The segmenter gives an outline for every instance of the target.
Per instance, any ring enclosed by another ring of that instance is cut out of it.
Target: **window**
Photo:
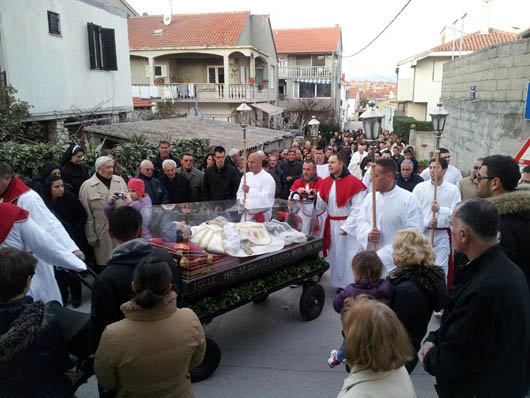
[[[261,67],[256,67],[255,70],[255,78],[256,84],[261,84],[264,79],[265,79],[264,73],[264,69]]]
[[[208,83],[220,83],[220,84],[224,83],[224,67],[220,66],[209,66],[208,69]]]
[[[325,66],[325,56],[323,55],[313,55],[311,56],[312,60],[312,66]]]
[[[299,83],[299,94],[298,98],[331,98],[331,84],[330,84],[300,82]]]
[[[162,67],[160,66],[155,66],[155,76],[162,76]]]
[[[51,11],[47,11],[49,33],[55,35],[61,35],[60,26],[60,18],[59,14]]]
[[[88,34],[90,65],[90,69],[107,70],[118,70],[117,65],[116,53],[115,36],[114,29],[107,29],[91,23],[87,23]]]

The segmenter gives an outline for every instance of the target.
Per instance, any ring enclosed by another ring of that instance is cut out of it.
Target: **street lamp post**
[[[435,139],[435,155],[434,184],[434,194],[433,201],[436,202],[437,198],[438,174],[438,168],[440,152],[440,144],[441,138],[445,125],[447,117],[450,114],[442,107],[441,98],[434,111],[430,113],[431,119],[432,119],[433,131]],[[435,229],[433,227],[431,230],[431,244],[435,243],[434,242],[434,233]],[[435,213],[434,210],[432,214],[432,219],[436,220]]]
[[[243,130],[243,177],[244,183],[246,186],[247,154],[246,131],[246,129],[250,122],[251,113],[253,109],[244,102],[243,101],[236,109],[238,116],[240,124]],[[246,192],[244,192],[244,198],[243,203],[247,202],[246,201]]]
[[[316,146],[316,140],[319,130],[320,122],[317,120],[315,116],[312,116],[312,119],[308,123],[312,146]]]
[[[375,177],[375,152],[378,145],[381,126],[384,116],[375,106],[375,102],[371,100],[368,104],[368,109],[363,112],[360,118],[363,124],[363,130],[368,144],[372,149],[371,175],[372,193],[372,228],[377,230],[376,211],[376,200]],[[377,249],[377,244],[373,242],[373,248],[375,252]]]

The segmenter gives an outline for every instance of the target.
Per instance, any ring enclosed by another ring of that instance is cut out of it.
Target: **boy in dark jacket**
[[[36,259],[27,252],[12,248],[2,248],[0,252],[0,397],[25,397],[62,398],[71,397],[69,378],[75,374],[76,368],[68,356],[61,327],[54,315],[47,313],[45,304],[41,301],[33,302],[32,297],[26,296],[37,263]]]
[[[393,292],[393,287],[389,281],[381,278],[383,268],[383,264],[375,252],[371,251],[361,251],[354,256],[351,264],[355,282],[349,285],[343,290],[336,295],[333,301],[333,306],[336,312],[340,314],[343,309],[346,298],[352,297],[354,298],[361,294],[366,294],[378,300],[387,305],[391,303]],[[337,350],[332,350],[327,364],[332,368],[341,364],[344,360],[344,344]]]

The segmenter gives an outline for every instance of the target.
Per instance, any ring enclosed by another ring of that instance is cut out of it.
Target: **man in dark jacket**
[[[169,204],[169,195],[161,181],[153,176],[153,163],[148,160],[143,160],[140,165],[138,177],[144,181],[145,191],[151,199],[152,205]]]
[[[302,162],[295,159],[296,155],[296,151],[293,149],[289,149],[287,156],[287,162],[284,162],[281,166],[287,181],[287,187],[289,191],[293,183],[301,177],[302,173]]]
[[[152,163],[154,167],[153,174],[155,178],[160,178],[163,174],[163,161],[169,159],[173,160],[177,164],[177,168],[181,166],[180,160],[172,155],[170,145],[168,141],[159,141],[158,151],[159,153],[152,159]]]
[[[413,174],[413,162],[410,160],[402,160],[400,170],[401,172],[396,174],[396,184],[400,187],[411,192],[418,183],[424,182],[423,178],[418,174]]]
[[[171,255],[164,251],[155,249],[141,237],[142,231],[142,216],[135,208],[125,206],[114,209],[109,217],[109,235],[118,242],[103,272],[95,280],[92,291],[91,324],[90,336],[91,340],[91,348],[94,353],[98,346],[101,335],[106,326],[125,318],[119,307],[134,296],[131,287],[131,283],[136,265],[145,257],[157,257],[167,262],[173,274],[173,287],[177,294],[181,292],[181,282],[176,265]]]
[[[477,186],[477,196],[487,198],[498,208],[501,220],[500,229],[500,246],[507,256],[522,269],[525,274],[528,286],[530,287],[530,190],[518,186],[520,175],[519,167],[513,157],[500,155],[492,155],[483,159],[482,165],[474,180]]]
[[[238,171],[235,167],[225,164],[225,151],[223,147],[219,146],[214,148],[214,158],[215,162],[213,166],[206,169],[204,175],[202,193],[202,197],[204,201],[229,200],[235,200],[239,185],[240,180]]]
[[[1,248],[0,253],[0,397],[26,397],[61,398],[72,397],[67,377],[72,377],[77,371],[66,350],[63,333],[57,318],[46,311],[46,305],[41,301],[34,301],[30,296],[26,296],[38,261],[28,252],[12,248]]]
[[[428,373],[436,377],[436,390],[440,398],[467,397],[524,397],[530,386],[530,296],[522,271],[503,252],[497,243],[497,237],[500,220],[497,210],[491,202],[480,198],[472,198],[457,206],[452,215],[452,234],[455,250],[466,255],[469,260],[459,271],[452,288],[451,297],[442,317],[439,329],[429,335],[418,354],[419,359]]]
[[[269,168],[278,176],[280,183],[280,194],[279,194],[281,199],[288,199],[289,195],[289,193],[287,181],[284,173],[280,166],[278,165],[278,161],[276,157],[273,155],[269,157]]]
[[[169,203],[185,203],[192,202],[192,194],[191,185],[187,178],[177,172],[176,164],[173,160],[169,159],[164,161],[163,165],[164,175],[159,179],[168,193],[169,199]]]

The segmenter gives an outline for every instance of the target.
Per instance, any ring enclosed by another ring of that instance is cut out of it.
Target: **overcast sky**
[[[307,0],[303,1],[283,0],[272,0],[256,2],[237,0],[216,1],[206,0],[185,2],[178,0],[173,0],[173,13],[197,13],[250,10],[254,14],[269,14],[273,28],[327,27],[338,24],[342,27],[343,49],[345,55],[353,54],[370,42],[392,19],[407,2],[407,0],[349,0]],[[403,12],[381,37],[363,52],[355,57],[343,59],[343,69],[348,79],[395,80],[395,68],[398,61],[440,44],[440,33],[444,26],[450,24],[467,12],[463,30],[469,33],[480,29],[481,0],[412,0]],[[523,30],[530,27],[530,0],[492,0],[490,27],[510,31],[515,26]],[[141,15],[144,11],[151,15],[162,14],[169,9],[169,0],[127,0]],[[456,27],[461,28],[460,19]],[[452,33],[447,39],[452,41]]]

